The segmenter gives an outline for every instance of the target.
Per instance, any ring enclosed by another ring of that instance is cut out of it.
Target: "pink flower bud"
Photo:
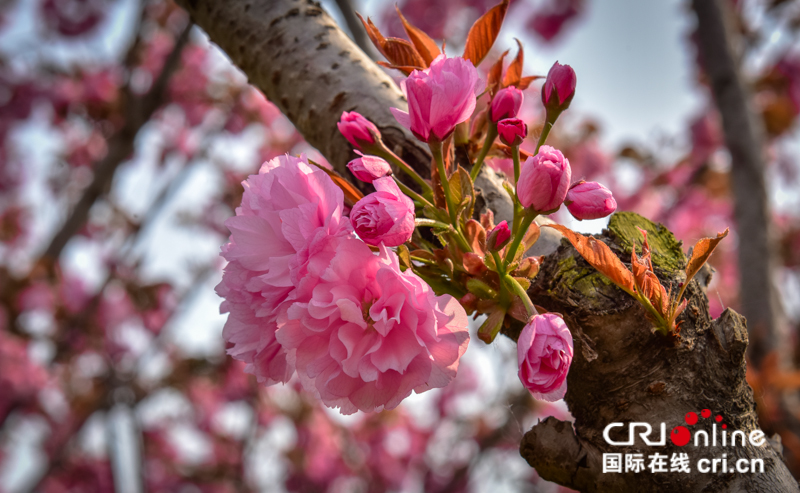
[[[515,118],[520,110],[524,97],[522,91],[513,86],[502,89],[496,93],[491,103],[490,114],[491,121],[495,123],[505,118]]]
[[[518,353],[519,377],[524,386],[531,392],[534,398],[551,402],[561,399],[565,396],[567,389],[567,376],[573,357],[573,338],[563,319],[558,315],[551,313],[534,316],[523,329],[518,340]]]
[[[351,172],[360,180],[367,183],[373,183],[374,180],[382,177],[391,175],[392,171],[390,165],[383,159],[375,156],[365,155],[361,157],[351,161],[347,165]]]
[[[454,131],[456,125],[469,119],[475,108],[477,95],[482,92],[484,85],[472,63],[460,57],[450,58],[440,55],[431,64],[429,68],[422,71],[416,69],[400,85],[408,101],[408,112],[394,108],[390,109],[399,123],[410,130],[419,139],[425,142],[434,140],[442,141]]]
[[[611,191],[601,184],[594,182],[582,182],[575,185],[568,191],[565,202],[570,213],[578,220],[603,218],[616,211],[617,204],[612,195]]]
[[[509,241],[511,236],[511,232],[506,221],[504,220],[491,230],[487,238],[486,244],[489,249],[496,251],[502,249]]]
[[[562,65],[556,62],[549,71],[545,82],[542,88],[542,101],[548,113],[556,115],[568,108],[574,95],[576,86],[576,75],[574,70],[568,65]]]
[[[508,118],[499,121],[497,127],[500,138],[503,143],[509,146],[519,146],[523,141],[527,135],[528,127],[522,120],[515,118]]]
[[[382,241],[387,246],[399,246],[410,239],[415,227],[415,213],[413,201],[402,193],[397,185],[391,177],[376,178],[372,183],[377,191],[364,197],[353,206],[350,217],[354,230],[363,241],[371,245],[380,245]]]
[[[338,129],[347,140],[355,147],[360,149],[364,146],[370,146],[375,144],[376,138],[380,138],[380,132],[374,124],[355,111],[351,112],[344,111],[340,120],[337,124]]]
[[[557,210],[566,197],[571,178],[571,169],[568,161],[559,150],[547,145],[543,145],[535,156],[530,157],[523,163],[517,188],[517,195],[523,207],[529,207],[539,212],[545,212]]]

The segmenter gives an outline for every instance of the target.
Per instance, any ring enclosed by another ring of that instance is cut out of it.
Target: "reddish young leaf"
[[[522,75],[523,64],[524,60],[524,53],[523,48],[519,40],[515,38],[515,40],[518,45],[518,53],[513,62],[509,66],[504,76],[502,85],[503,87],[514,86],[519,86]]]
[[[429,67],[431,62],[442,53],[441,52],[435,42],[423,31],[410,24],[402,14],[396,5],[396,10],[403,24],[406,33],[425,63],[424,67]]]
[[[480,223],[474,219],[470,219],[464,226],[464,231],[466,238],[474,252],[482,256],[485,254],[486,246],[486,231]]]
[[[634,281],[639,292],[647,298],[651,304],[662,317],[669,318],[667,313],[670,303],[669,296],[666,290],[662,285],[653,271],[651,252],[647,238],[647,231],[637,227],[644,237],[642,252],[642,257],[637,257],[634,247],[632,251],[632,256],[631,265],[634,277]]]
[[[307,161],[326,173],[333,181],[344,193],[344,201],[345,205],[351,208],[364,196],[361,192],[352,185],[337,172],[326,168],[315,162],[310,159]]]
[[[607,245],[593,237],[586,237],[580,234],[574,232],[564,226],[556,224],[550,224],[545,226],[556,229],[563,234],[570,242],[587,262],[607,277],[619,287],[630,294],[635,296],[635,284],[633,275],[610,249]]]
[[[415,69],[421,69],[427,66],[420,55],[412,44],[405,40],[393,37],[387,38],[383,36],[379,30],[369,18],[365,21],[361,15],[357,14],[371,40],[380,53],[386,57],[390,64],[380,63],[384,66],[391,68],[397,68],[407,75]]]
[[[462,263],[464,268],[469,274],[476,275],[480,275],[486,271],[487,269],[483,259],[483,256],[472,252],[468,252],[463,255]]]
[[[727,236],[729,230],[726,228],[725,232],[720,233],[714,238],[704,238],[698,241],[694,246],[686,268],[686,279],[685,284],[688,284],[706,262],[721,240]]]
[[[356,13],[363,25],[369,37],[373,44],[379,52],[383,53],[383,43],[385,39],[376,26],[372,22],[370,18],[365,21],[363,17],[358,13]]]
[[[538,79],[544,78],[544,76],[527,76],[521,78],[517,86],[518,89],[523,90],[527,89],[532,82]]]
[[[498,59],[492,66],[488,73],[487,78],[487,87],[492,95],[494,94],[499,87],[502,78],[504,58],[510,52],[507,50],[502,53]]]
[[[377,64],[390,69],[394,69],[399,71],[403,73],[403,74],[407,76],[411,74],[415,70],[421,69],[421,67],[413,66],[407,66],[395,65],[388,62],[380,61],[376,61]]]
[[[384,40],[382,54],[394,65],[406,67],[414,67],[420,69],[424,69],[425,63],[420,55],[411,43],[403,39],[391,37]]]
[[[500,4],[496,5],[474,23],[468,34],[463,56],[466,59],[471,61],[474,66],[478,66],[483,59],[489,52],[496,39],[501,27],[509,5],[509,0],[502,0]]]

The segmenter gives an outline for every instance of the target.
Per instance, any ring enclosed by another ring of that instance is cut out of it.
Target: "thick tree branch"
[[[726,424],[728,436],[736,429],[749,433],[758,428],[753,392],[747,383],[744,355],[748,343],[745,318],[728,309],[717,319],[710,318],[704,282],[708,282],[708,275],[694,279],[686,291],[690,304],[680,318],[679,337],[656,335],[641,306],[586,263],[566,241],[554,254],[547,256],[529,293],[534,303],[563,315],[575,340],[575,355],[569,374],[566,401],[575,419],[574,425],[551,418],[531,428],[520,445],[521,453],[543,478],[585,492],[681,491],[686,492],[800,492],[779,452],[770,445],[722,446],[720,437],[715,447],[675,446],[668,437],[664,446],[648,446],[637,438],[633,446],[613,446],[604,441],[603,430],[611,423],[647,422],[654,428],[656,441],[660,438],[660,424],[665,422],[668,435],[675,426],[686,426],[694,432],[700,428],[711,434],[714,419],[702,419],[693,427],[684,422],[685,414],[708,409],[723,418],[716,433],[721,436],[721,424]],[[686,278],[682,271],[685,259],[675,238],[668,231],[630,212],[614,215],[602,239],[625,261],[631,259],[631,244],[640,237],[636,225],[649,230],[657,274],[664,285],[676,286]],[[687,453],[690,459],[691,473],[603,473],[603,453],[641,453],[645,459],[653,454]],[[720,458],[726,453],[729,465],[739,458],[764,460],[763,474],[704,474],[697,469],[701,458]],[[628,436],[626,427],[612,434],[612,439],[624,441]],[[519,332],[510,329],[506,334],[515,338]]]
[[[772,274],[774,256],[770,246],[770,230],[771,220],[764,174],[762,126],[749,107],[750,97],[742,80],[733,51],[734,32],[727,22],[728,2],[717,0],[692,0],[692,7],[698,18],[697,41],[702,65],[709,78],[713,95],[721,115],[726,145],[730,153],[735,218],[738,228],[738,263],[740,279],[740,300],[743,312],[748,321],[751,342],[750,357],[758,365],[767,353],[786,347],[781,340],[779,319],[780,309]]]
[[[430,176],[431,156],[427,146],[414,138],[410,132],[398,123],[390,111],[391,107],[407,109],[407,102],[394,81],[355,44],[317,3],[309,0],[231,0],[224,2],[209,0],[177,0],[190,14],[194,22],[204,29],[212,41],[220,46],[256,87],[288,117],[308,142],[319,150],[344,177],[351,177],[345,163],[356,157],[350,145],[338,131],[336,125],[343,111],[357,111],[375,123],[381,132],[385,143],[423,176]],[[485,180],[478,184],[487,198],[486,205],[494,209],[510,208],[510,201],[498,180]],[[417,185],[399,172],[398,177],[416,191]],[[372,191],[368,184],[356,182],[365,191]]]

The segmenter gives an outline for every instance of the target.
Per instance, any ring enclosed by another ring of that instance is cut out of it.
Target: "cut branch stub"
[[[640,305],[587,263],[566,241],[554,254],[545,257],[535,281],[528,292],[533,302],[545,309],[563,314],[575,340],[575,356],[569,374],[566,401],[575,420],[573,425],[552,419],[541,422],[526,434],[521,444],[521,453],[543,478],[582,491],[662,491],[667,492],[800,491],[777,451],[768,443],[756,447],[747,440],[745,446],[721,446],[721,425],[726,424],[728,436],[737,429],[748,435],[758,428],[752,391],[747,382],[744,355],[747,344],[746,321],[730,309],[714,320],[710,318],[707,298],[697,280],[687,286],[688,307],[679,318],[682,323],[680,337],[668,338],[655,334]],[[625,247],[635,245],[638,230],[629,237],[620,237],[620,232],[642,227],[650,230],[652,263],[662,284],[676,284],[684,278],[683,269],[663,270],[657,264],[684,266],[687,258],[671,248],[679,244],[669,232],[634,214],[628,213],[620,217],[613,216],[605,234],[596,240],[624,259],[631,259]],[[688,454],[691,473],[655,473],[647,469],[638,473],[603,473],[603,453],[640,454],[645,459],[654,454]],[[706,474],[698,471],[698,460],[722,458],[725,453],[730,465],[740,458],[763,460],[764,473]],[[653,427],[652,441],[661,439],[661,422],[667,430],[665,446],[647,446],[637,434],[633,446],[615,446],[607,443],[602,434],[610,423],[624,423],[609,434],[612,440],[627,440],[629,422],[646,422]],[[717,446],[676,445],[670,438],[672,429],[681,425],[693,432],[705,429],[711,436],[717,427]],[[690,411],[699,414],[706,408],[713,414],[690,426],[684,418]],[[514,330],[505,330],[513,338]]]

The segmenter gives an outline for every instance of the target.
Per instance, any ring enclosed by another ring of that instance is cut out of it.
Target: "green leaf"
[[[487,284],[479,279],[475,278],[470,278],[466,283],[468,291],[483,299],[494,299],[498,297],[497,291]]]

